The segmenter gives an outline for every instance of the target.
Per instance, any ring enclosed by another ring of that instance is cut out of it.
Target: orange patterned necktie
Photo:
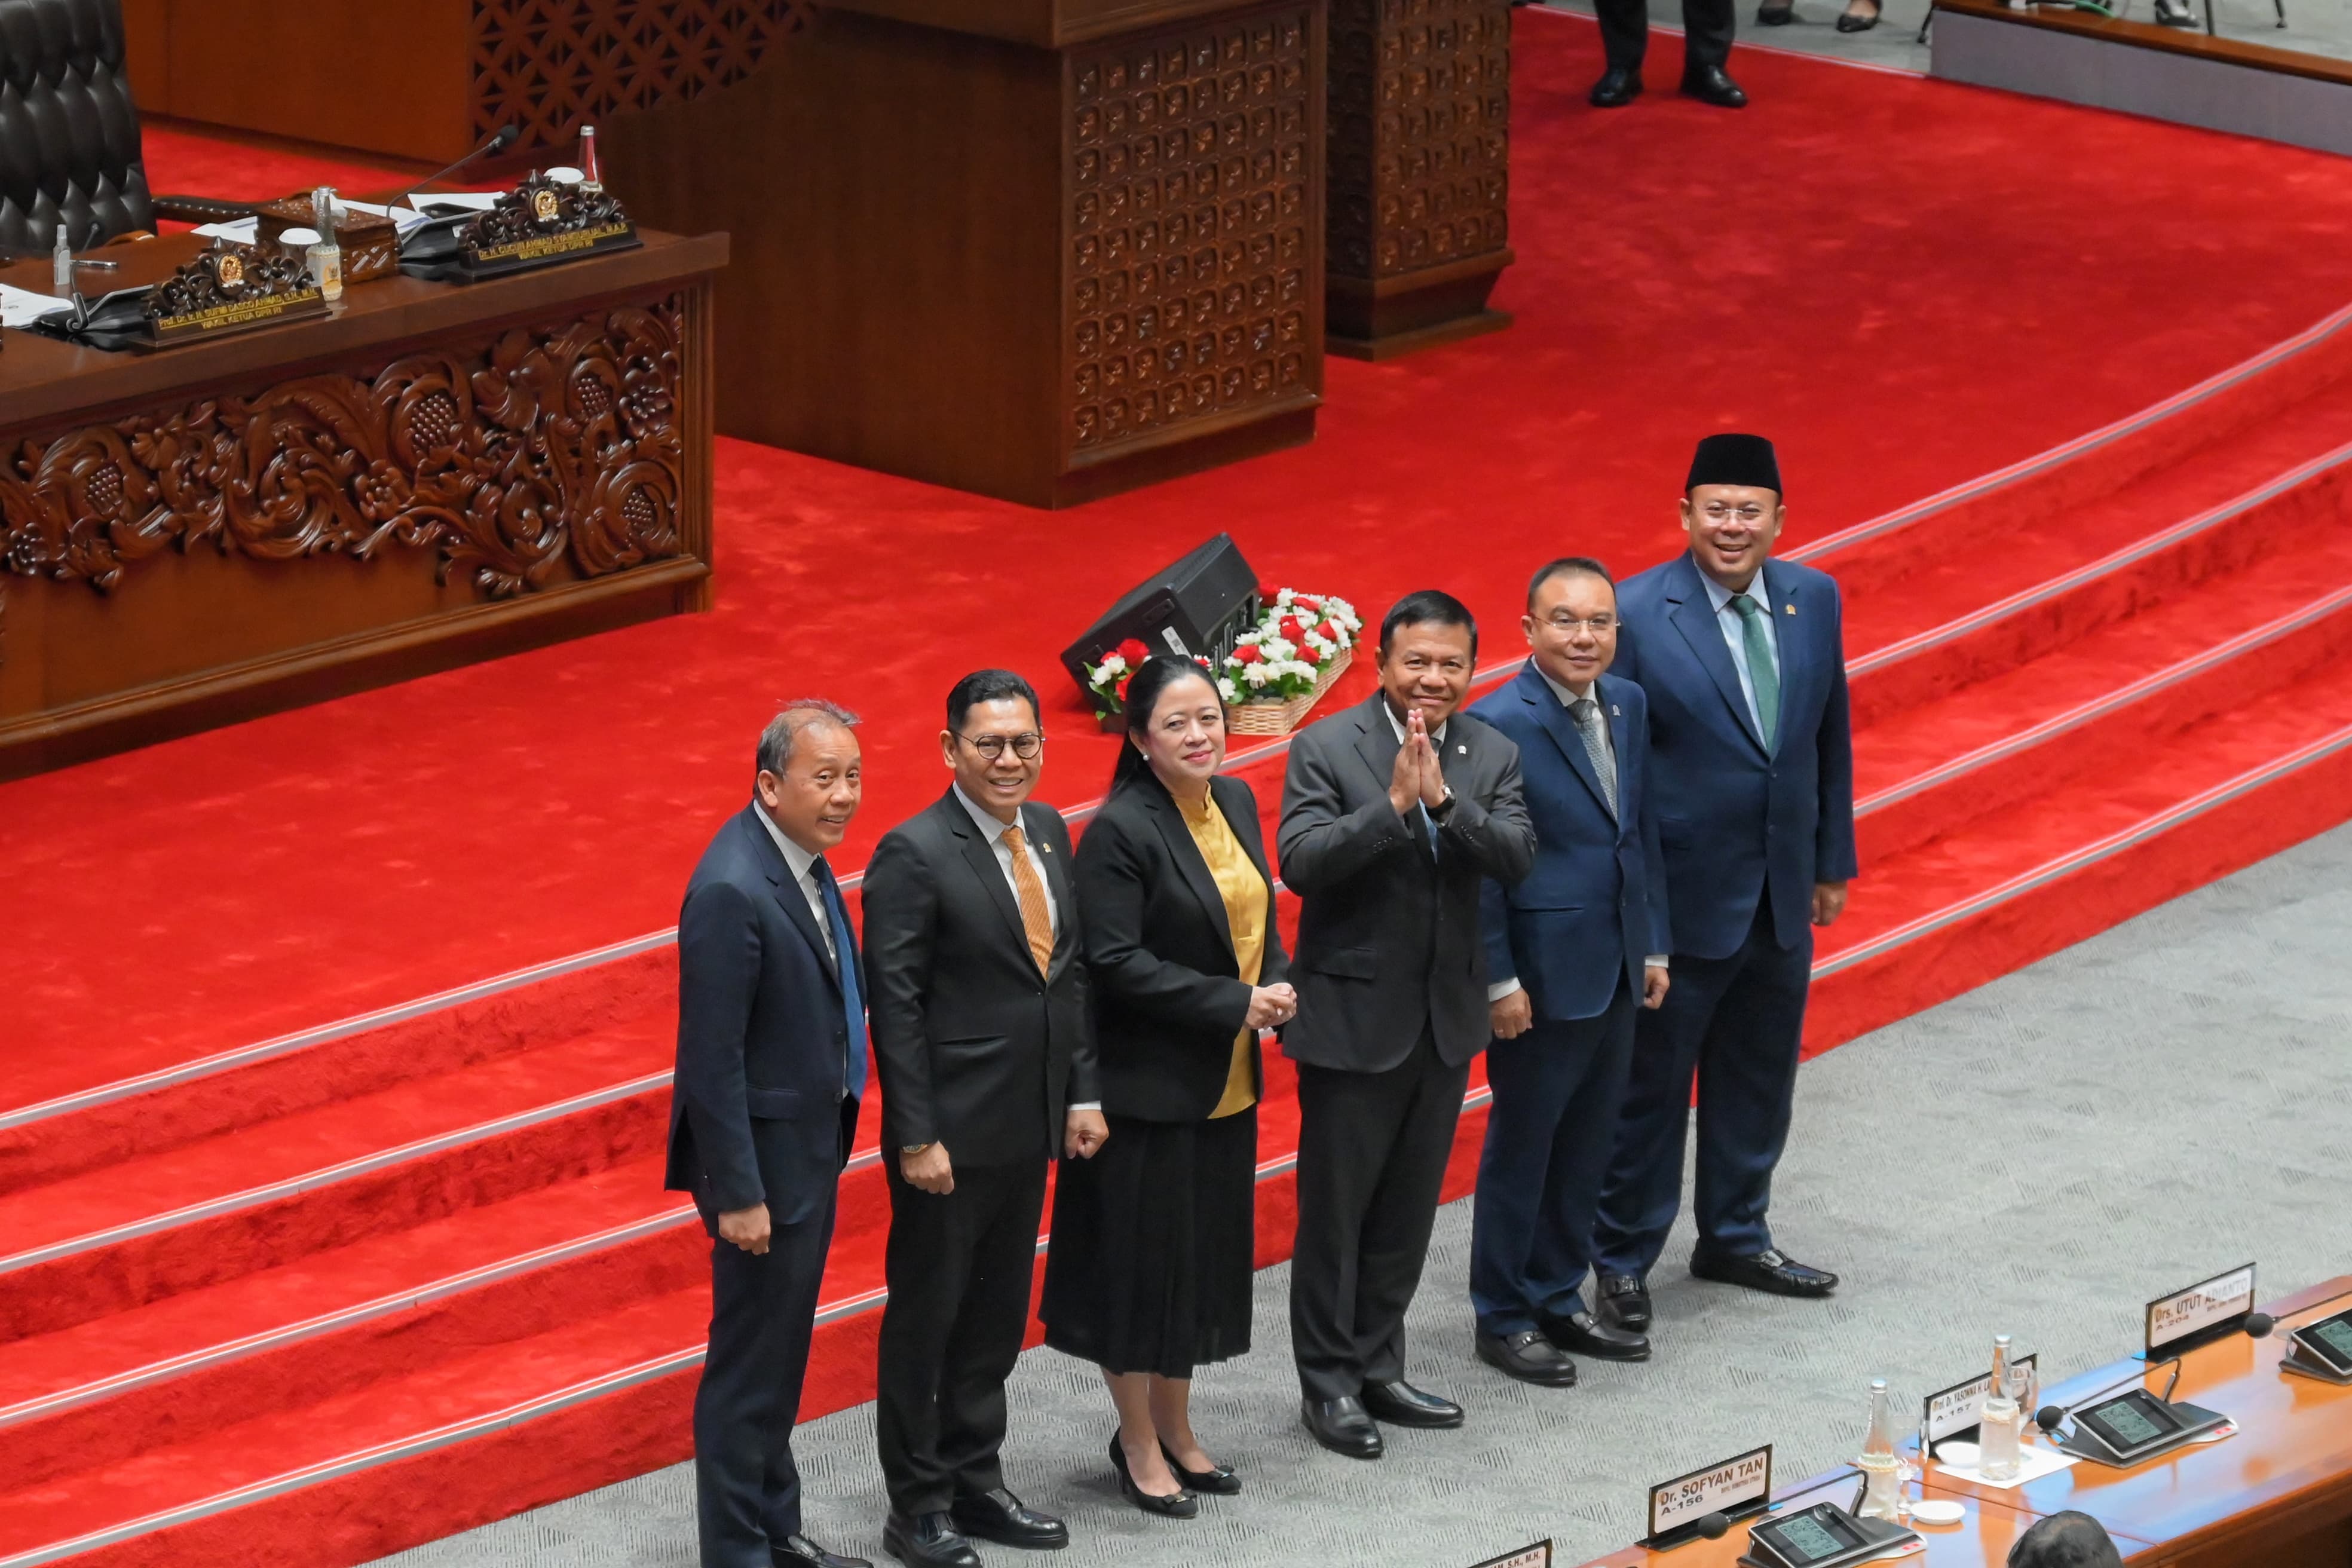
[[[1042,975],[1049,973],[1055,942],[1048,895],[1027,853],[1022,828],[1016,825],[1006,827],[1003,837],[1011,852],[1013,882],[1028,947]]]

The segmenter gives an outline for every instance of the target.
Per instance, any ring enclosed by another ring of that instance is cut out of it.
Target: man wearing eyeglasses
[[[973,1568],[980,1561],[970,1536],[1033,1550],[1066,1546],[1065,1522],[1025,1505],[1005,1488],[998,1454],[1007,1429],[1004,1386],[1024,1339],[1047,1168],[1056,1155],[1089,1159],[1104,1140],[1081,936],[1069,873],[1071,838],[1059,813],[1029,798],[1042,772],[1044,741],[1034,689],[1012,671],[980,670],[951,689],[940,746],[953,783],[939,801],[886,835],[870,861],[863,889],[874,1054],[882,1082],[884,1160],[892,1209],[877,1362],[877,1442],[891,1507],[883,1539],[892,1556],[928,1568]]]
[[[1614,1362],[1647,1359],[1646,1337],[1597,1319],[1583,1300],[1597,1199],[1632,1059],[1637,1008],[1656,1008],[1669,994],[1667,908],[1655,814],[1648,784],[1648,710],[1641,687],[1608,673],[1619,643],[1616,590],[1604,565],[1586,557],[1551,561],[1532,577],[1521,626],[1532,655],[1515,679],[1469,710],[1516,742],[1538,847],[1532,870],[1516,884],[1489,879],[1481,892],[1491,1028],[1486,1077],[1494,1096],[1475,1187],[1470,1278],[1477,1355],[1506,1374],[1538,1386],[1572,1387],[1577,1373],[1569,1351]]]
[[[1670,911],[1672,987],[1660,1008],[1639,1016],[1632,1072],[1598,1208],[1594,1252],[1603,1313],[1623,1330],[1646,1331],[1653,1317],[1648,1281],[1679,1208],[1693,1075],[1697,1083],[1695,1276],[1785,1297],[1826,1297],[1838,1277],[1795,1261],[1777,1247],[1767,1218],[1771,1180],[1788,1132],[1815,928],[1837,920],[1856,868],[1850,722],[1839,589],[1826,574],[1769,557],[1784,522],[1782,482],[1771,443],[1753,435],[1715,435],[1699,442],[1679,509],[1689,551],[1624,583],[1616,671],[1642,686],[1650,710],[1651,767]]]

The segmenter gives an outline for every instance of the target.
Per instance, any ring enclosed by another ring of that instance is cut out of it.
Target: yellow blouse
[[[1269,888],[1212,798],[1205,798],[1197,805],[1179,800],[1180,810],[1219,890],[1228,920],[1239,979],[1255,986],[1262,971],[1269,901]],[[1211,1114],[1211,1120],[1234,1115],[1255,1103],[1256,1095],[1252,1067],[1255,1031],[1245,1025],[1236,1035],[1224,1092]]]

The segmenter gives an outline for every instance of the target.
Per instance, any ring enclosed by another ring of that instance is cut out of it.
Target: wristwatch
[[[1452,786],[1448,784],[1444,787],[1443,798],[1436,805],[1425,807],[1433,820],[1443,821],[1456,805],[1456,798]]]
[[[932,1142],[900,1146],[901,1156],[912,1156],[921,1154],[935,1145]]]

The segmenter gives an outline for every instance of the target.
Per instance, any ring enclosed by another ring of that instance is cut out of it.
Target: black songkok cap
[[[1784,494],[1774,447],[1769,439],[1750,434],[1726,433],[1706,436],[1698,442],[1685,486],[1685,492],[1703,485],[1731,485],[1766,489]]]

